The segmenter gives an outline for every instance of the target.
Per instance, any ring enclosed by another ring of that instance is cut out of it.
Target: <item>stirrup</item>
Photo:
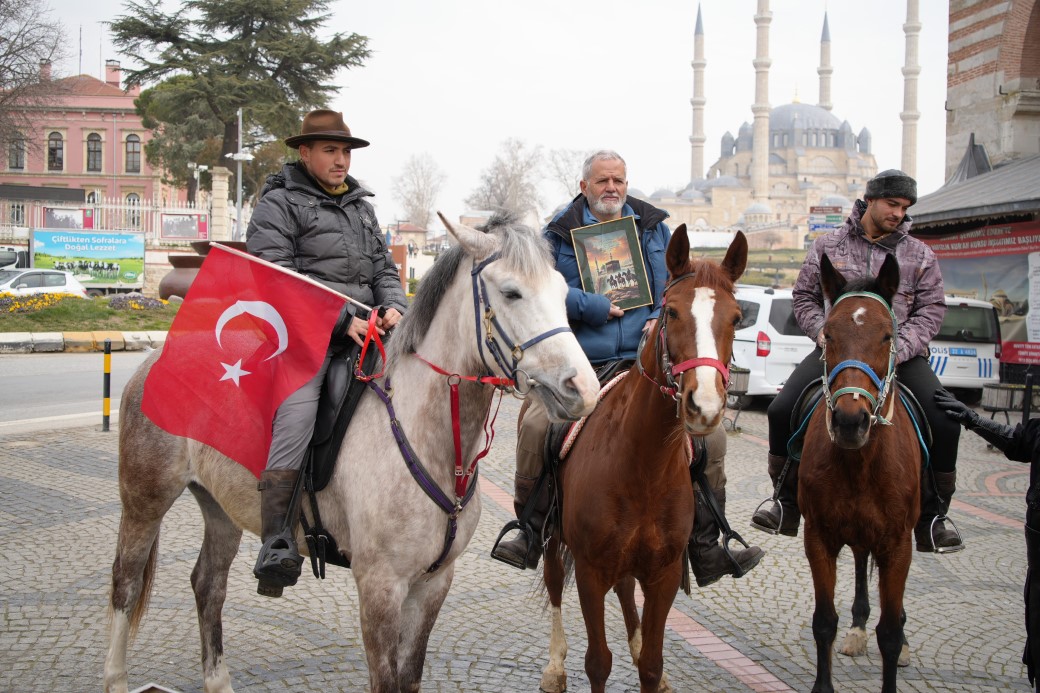
[[[254,567],[254,576],[259,580],[258,593],[264,596],[280,597],[283,588],[295,585],[301,573],[302,557],[298,551],[291,532],[284,530],[263,542]]]
[[[730,563],[734,567],[734,571],[730,574],[734,579],[742,577],[756,567],[764,554],[764,550],[759,556],[759,560],[754,561],[745,571],[733,554],[729,546],[730,539],[734,539],[742,545],[745,550],[750,550],[751,546],[733,529],[728,532],[723,533],[721,545],[723,551]]]
[[[533,527],[528,523],[523,523],[519,520],[513,520],[506,523],[506,524],[500,532],[496,540],[490,553],[491,557],[518,569],[523,570],[527,570],[527,560],[533,548],[535,539]],[[499,546],[506,534],[514,530],[519,530],[521,534],[525,536],[527,540],[527,551],[522,558],[518,562],[514,556],[504,554],[499,551]]]
[[[964,550],[965,546],[963,539],[958,529],[952,519],[945,515],[936,515],[932,520],[929,526],[928,536],[931,543],[931,552],[939,554],[944,554],[955,553]],[[959,544],[954,546],[944,547],[936,546],[935,541],[934,528],[938,522],[948,523],[959,540]]]
[[[783,525],[784,512],[783,508],[783,504],[779,501],[778,497],[770,497],[760,503],[753,512],[752,519],[749,523],[751,527],[772,535],[780,535],[780,529]],[[775,503],[779,508],[779,523],[775,529],[755,522],[754,518],[762,507],[768,503]],[[744,547],[747,547],[746,542]]]

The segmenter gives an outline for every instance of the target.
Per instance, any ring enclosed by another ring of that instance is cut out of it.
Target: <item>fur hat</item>
[[[319,109],[310,112],[304,117],[301,130],[301,134],[287,138],[284,143],[291,148],[298,148],[301,144],[316,140],[329,140],[349,143],[352,149],[369,146],[370,142],[352,136],[349,128],[344,122],[342,113],[324,109]]]
[[[915,179],[901,171],[896,169],[890,169],[881,172],[867,182],[864,199],[891,198],[901,198],[909,200],[911,205],[915,204],[917,200],[917,185]]]

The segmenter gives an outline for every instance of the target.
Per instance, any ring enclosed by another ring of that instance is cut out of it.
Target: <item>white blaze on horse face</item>
[[[856,325],[861,326],[865,324],[864,318],[867,312],[865,308],[861,307],[855,310],[852,314],[852,320]]]
[[[715,290],[707,287],[697,287],[691,307],[691,313],[694,319],[696,334],[696,350],[698,357],[719,360],[719,356],[712,326],[715,306]],[[716,388],[717,369],[711,366],[698,366],[694,369],[697,379],[697,387],[694,397],[694,401],[701,411],[703,418],[710,420],[722,411],[725,400],[720,396]]]

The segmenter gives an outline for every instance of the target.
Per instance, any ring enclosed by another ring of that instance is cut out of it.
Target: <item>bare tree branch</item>
[[[576,197],[580,191],[580,183],[583,164],[591,153],[582,150],[566,149],[554,149],[549,152],[548,159],[548,165],[550,178],[562,187],[569,199]]]
[[[406,163],[400,175],[392,180],[392,191],[394,198],[400,202],[409,221],[424,229],[428,229],[438,197],[443,188],[446,176],[430,155],[425,153],[419,155],[412,155]]]
[[[479,185],[464,202],[475,210],[502,211],[514,213],[522,217],[531,212],[537,213],[541,202],[538,194],[536,181],[541,163],[541,153],[538,147],[528,148],[523,141],[513,138],[503,142],[491,165],[482,173]]]

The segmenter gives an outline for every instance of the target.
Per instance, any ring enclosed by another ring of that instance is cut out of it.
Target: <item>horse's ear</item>
[[[878,293],[891,306],[892,300],[898,291],[900,275],[898,263],[894,254],[887,254],[877,277],[877,283]]]
[[[496,248],[493,239],[487,234],[461,224],[452,225],[438,210],[437,215],[447,230],[458,242],[467,254],[479,260],[491,254]]]
[[[685,223],[681,225],[673,232],[666,251],[666,262],[668,270],[671,276],[674,277],[684,274],[689,263],[689,255],[690,245]]]
[[[834,301],[844,288],[847,282],[846,278],[835,268],[825,253],[821,256],[820,267],[820,275],[823,292],[826,299],[833,305]]]
[[[723,269],[735,283],[743,274],[747,266],[748,245],[746,237],[741,231],[737,231],[728,249],[725,257],[721,265]]]

